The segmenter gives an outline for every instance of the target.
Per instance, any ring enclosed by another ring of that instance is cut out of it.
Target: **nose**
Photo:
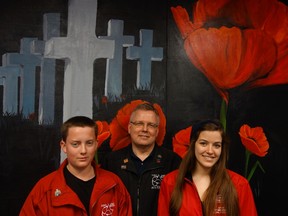
[[[213,152],[213,146],[211,145],[207,145],[206,152],[210,154],[214,153]]]
[[[148,129],[148,124],[143,124],[142,130],[145,131],[149,130]]]
[[[84,154],[87,152],[86,145],[85,144],[81,144],[81,153]]]

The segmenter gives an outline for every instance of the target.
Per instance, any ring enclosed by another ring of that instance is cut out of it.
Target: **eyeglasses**
[[[159,125],[154,123],[148,122],[150,123],[146,123],[146,124],[143,122],[137,122],[137,121],[135,122],[131,121],[129,122],[137,128],[144,128],[145,124],[146,125],[147,128],[150,129],[156,129]]]

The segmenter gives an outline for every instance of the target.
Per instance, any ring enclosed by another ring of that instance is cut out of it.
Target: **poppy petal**
[[[190,143],[190,135],[192,130],[192,126],[189,127],[184,129],[183,129],[178,132],[174,135],[172,139],[172,143],[173,151],[177,153],[179,156],[183,158],[185,155],[189,147]]]
[[[242,125],[239,131],[240,138],[244,147],[252,153],[260,157],[264,157],[268,152],[269,147],[269,143],[265,135],[262,127],[258,127],[252,128],[246,124]]]

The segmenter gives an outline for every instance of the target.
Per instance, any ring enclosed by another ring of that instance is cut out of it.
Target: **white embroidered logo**
[[[113,213],[115,205],[114,203],[109,203],[107,204],[102,204],[101,207],[102,209],[101,216],[111,216]]]
[[[157,174],[152,174],[152,180],[151,185],[152,183],[151,189],[160,189],[160,186],[161,182],[165,175],[161,174],[163,175]]]
[[[222,196],[219,194],[217,194],[216,201],[216,205],[214,211],[214,215],[220,216],[225,215],[226,215],[226,211],[223,200]]]

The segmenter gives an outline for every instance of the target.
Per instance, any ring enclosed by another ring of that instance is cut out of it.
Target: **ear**
[[[60,141],[60,146],[63,152],[66,153],[66,142],[63,140]]]
[[[96,147],[97,150],[98,148],[99,142],[98,137],[94,140],[97,140],[95,141]]]
[[[128,130],[128,134],[130,134],[131,128],[131,123],[128,123],[128,128],[127,126]]]
[[[156,137],[158,137],[159,131],[159,125],[157,128]]]

